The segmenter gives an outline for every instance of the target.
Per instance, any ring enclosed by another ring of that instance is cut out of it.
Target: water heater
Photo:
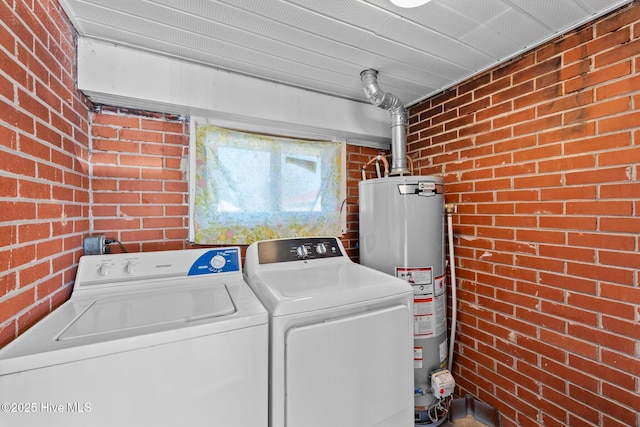
[[[416,390],[416,410],[425,410],[437,400],[432,391],[431,374],[447,365],[447,330],[446,277],[444,247],[444,207],[443,184],[441,178],[426,176],[396,176],[359,181],[359,243],[360,263],[403,279],[412,285],[414,293],[414,383]]]

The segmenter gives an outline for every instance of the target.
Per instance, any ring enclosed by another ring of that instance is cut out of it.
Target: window
[[[341,206],[346,178],[344,171],[344,144],[328,141],[314,141],[256,134],[206,125],[195,124],[195,163],[192,190],[192,240],[199,244],[249,244],[257,240],[299,236],[322,235],[339,235],[341,231]]]

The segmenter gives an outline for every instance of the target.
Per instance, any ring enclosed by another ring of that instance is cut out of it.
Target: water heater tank
[[[421,411],[436,401],[431,393],[430,374],[437,369],[446,367],[448,355],[446,317],[446,279],[444,249],[444,207],[443,184],[441,178],[428,176],[399,176],[393,177],[364,180],[359,183],[359,241],[360,263],[403,279],[412,285],[414,292],[414,381],[416,390],[424,391],[416,394],[416,409]]]

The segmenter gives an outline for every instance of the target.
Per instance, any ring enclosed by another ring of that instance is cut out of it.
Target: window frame
[[[341,179],[339,183],[339,199],[340,209],[339,213],[340,229],[343,235],[346,231],[346,210],[342,208],[346,197],[346,139],[340,138],[321,133],[294,131],[286,127],[280,128],[271,126],[248,126],[241,124],[235,126],[228,122],[191,116],[190,121],[188,186],[189,190],[188,196],[189,214],[188,237],[189,242],[195,243],[195,206],[196,184],[196,141],[197,129],[202,126],[214,126],[225,129],[259,135],[301,140],[321,140],[341,144],[340,154],[341,158]],[[302,212],[293,210],[288,212],[299,217],[308,216],[310,222],[322,217],[326,213],[322,211],[312,212]],[[225,216],[233,216],[233,212],[224,212]],[[265,215],[270,214],[265,211]]]

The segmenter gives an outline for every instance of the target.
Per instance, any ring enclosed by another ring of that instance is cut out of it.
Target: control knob
[[[210,264],[214,269],[221,269],[226,263],[226,261],[224,257],[220,255],[216,255],[211,259]]]
[[[327,251],[326,245],[323,243],[318,243],[316,246],[316,252],[320,255],[325,255]]]
[[[301,245],[296,248],[296,254],[299,259],[305,259],[309,257],[308,249],[307,249],[305,245]]]
[[[124,268],[124,272],[127,274],[133,274],[135,270],[135,265],[133,262],[129,261],[130,262],[127,262]]]
[[[98,275],[103,277],[108,275],[110,271],[110,265],[107,263],[105,262],[101,264],[98,269]]]

